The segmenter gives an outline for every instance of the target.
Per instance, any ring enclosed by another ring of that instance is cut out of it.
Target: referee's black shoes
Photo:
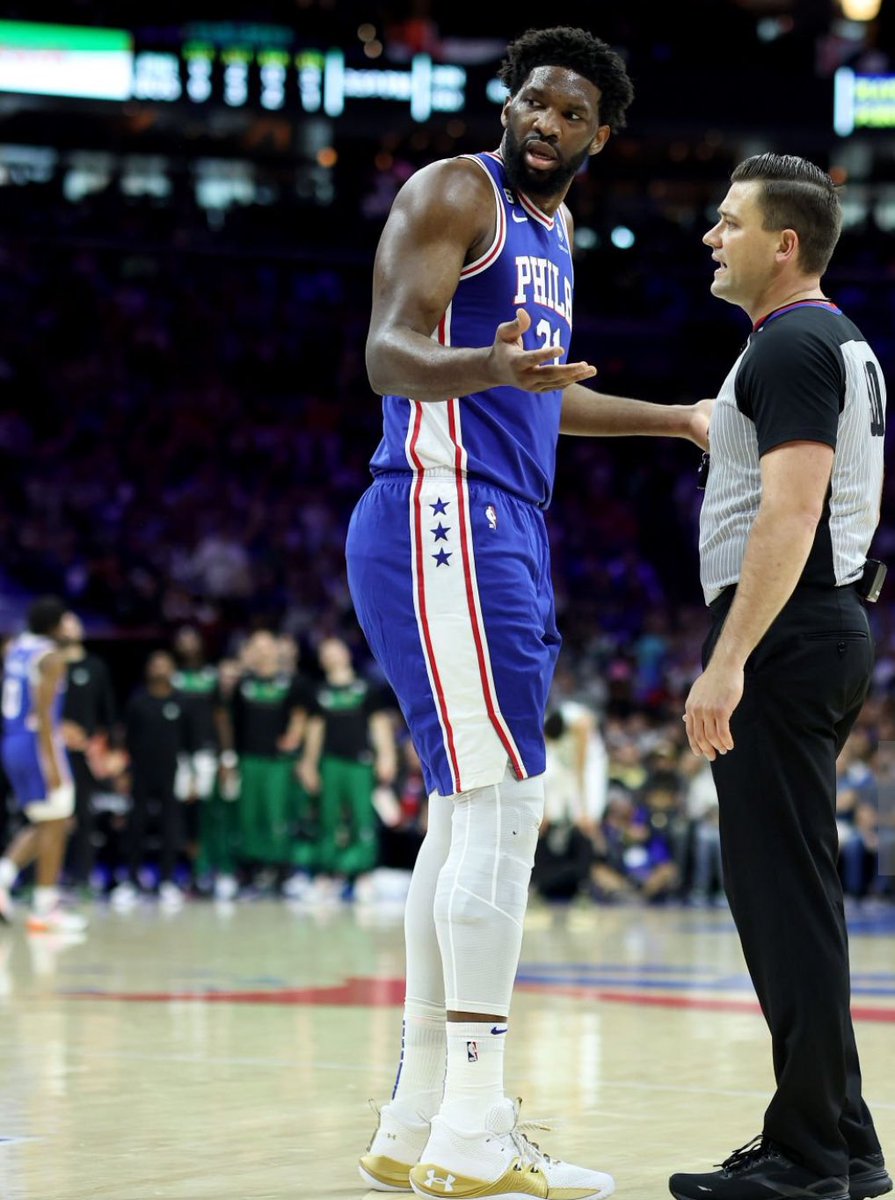
[[[698,1174],[680,1173],[671,1176],[668,1187],[676,1200],[801,1200],[857,1200],[856,1193],[850,1191],[849,1180],[844,1177],[820,1177],[790,1160],[768,1139],[760,1135],[746,1145],[733,1152],[716,1171]],[[881,1193],[861,1190],[862,1197]],[[871,1163],[867,1162],[864,1166],[869,1171]]]
[[[870,1200],[893,1190],[893,1182],[886,1169],[882,1152],[851,1158],[849,1166],[849,1186],[850,1200]]]

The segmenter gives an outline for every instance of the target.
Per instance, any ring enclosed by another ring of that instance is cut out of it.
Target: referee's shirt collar
[[[777,308],[766,314],[753,324],[752,332],[755,333],[771,321],[795,309],[808,306],[825,308],[841,316],[841,311],[833,301],[825,298],[815,298],[795,301]]]

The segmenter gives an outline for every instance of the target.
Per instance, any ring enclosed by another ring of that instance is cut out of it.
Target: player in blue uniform
[[[0,859],[0,916],[9,921],[11,910],[9,893],[20,871],[36,859],[36,881],[32,911],[26,921],[30,932],[82,932],[87,923],[81,915],[63,910],[59,905],[58,882],[63,862],[69,822],[74,810],[74,787],[62,738],[61,726],[66,663],[60,649],[65,606],[59,598],[45,597],[33,602],[27,615],[28,630],[11,641],[5,655],[2,692],[2,761],[14,795],[28,822]]]
[[[555,621],[544,513],[552,493],[557,435],[666,434],[706,443],[707,406],[661,406],[601,395],[581,385],[596,372],[587,362],[568,362],[573,283],[571,215],[562,203],[575,174],[623,123],[633,90],[620,57],[586,31],[564,28],[529,31],[510,46],[500,74],[508,89],[500,151],[435,162],[410,179],[394,202],[377,251],[367,361],[372,388],[383,396],[384,432],[371,464],[375,480],[354,509],[347,540],[349,583],[359,622],[399,701],[422,762],[430,795],[428,832],[417,859],[406,908],[407,978],[402,1056],[395,1089],[359,1171],[373,1189],[499,1199],[519,1195],[519,1170],[534,1171],[538,1196],[585,1200],[611,1194],[611,1176],[546,1158],[518,1132],[516,1107],[503,1093],[503,1052],[534,853],[543,810],[545,704],[560,643]]]

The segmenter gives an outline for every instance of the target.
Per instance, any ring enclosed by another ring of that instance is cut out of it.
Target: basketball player
[[[402,1059],[395,1088],[359,1170],[370,1187],[425,1196],[513,1197],[525,1172],[526,1194],[590,1200],[613,1192],[611,1176],[549,1159],[522,1136],[514,1102],[505,1097],[503,1067],[508,1015],[543,804],[545,704],[559,647],[543,511],[551,499],[558,434],[667,434],[705,442],[708,407],[666,407],[602,395],[580,385],[596,368],[567,360],[572,321],[572,219],[563,201],[574,176],[623,124],[634,92],[621,59],[588,31],[563,27],[530,31],[510,45],[500,75],[509,92],[501,117],[504,132],[499,150],[432,163],[409,180],[394,202],[377,251],[367,361],[372,388],[384,396],[384,436],[371,462],[374,481],[353,512],[347,542],[349,583],[360,624],[401,706],[422,762],[430,796],[428,832],[416,863],[406,907],[407,976]]]
[[[98,786],[94,771],[108,749],[108,739],[115,725],[115,700],[110,672],[105,661],[85,648],[83,623],[76,613],[68,610],[62,622],[62,639],[67,670],[62,730],[75,789],[75,820],[67,851],[70,879],[76,885],[89,888],[94,862],[93,836],[94,830],[93,798]]]
[[[61,649],[65,605],[57,597],[44,597],[31,604],[27,617],[27,631],[11,641],[5,655],[2,701],[3,725],[2,750],[3,765],[16,798],[29,824],[17,835],[0,860],[0,914],[8,921],[11,911],[9,893],[20,871],[36,859],[36,880],[32,911],[26,920],[29,932],[80,933],[88,924],[81,915],[60,908],[58,885],[66,845],[69,820],[74,811],[74,788],[62,736],[62,712],[67,664]]]

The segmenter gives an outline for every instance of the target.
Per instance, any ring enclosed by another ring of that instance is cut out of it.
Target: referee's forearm
[[[713,660],[721,660],[727,665],[741,669],[750,655],[791,596],[802,574],[815,537],[817,518],[801,511],[783,514],[759,512],[753,525],[746,547],[735,597],[712,655]]]

